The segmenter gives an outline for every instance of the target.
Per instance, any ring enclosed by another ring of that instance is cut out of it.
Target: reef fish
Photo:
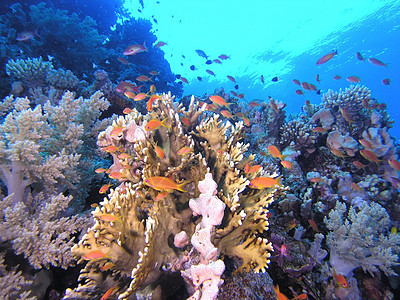
[[[274,286],[273,288],[277,295],[276,299],[279,300],[289,300],[289,298],[287,296],[280,292],[278,284],[275,288]]]
[[[230,58],[230,57],[224,54],[220,55],[217,57],[222,60],[226,60]]]
[[[360,52],[357,52],[356,55],[357,59],[361,61],[365,61],[365,59]]]
[[[335,80],[340,80],[341,78],[341,76],[340,75],[336,75],[332,78]]]
[[[274,158],[278,158],[282,160],[283,158],[283,156],[280,151],[276,146],[272,145],[271,145],[267,147],[268,151]]]
[[[170,118],[167,118],[162,121],[161,121],[157,119],[153,119],[148,122],[147,123],[145,126],[145,130],[148,131],[154,130],[160,127],[161,126],[165,127],[169,129],[170,129],[170,127],[166,125],[165,126],[165,122]]]
[[[374,152],[364,149],[365,150],[360,150],[360,154],[366,159],[369,161],[374,162],[377,164],[379,164],[380,161]]]
[[[300,85],[301,84],[299,80],[295,79],[293,79],[292,82],[297,85]]]
[[[206,72],[211,75],[214,76],[215,76],[215,73],[211,70],[207,69]]]
[[[155,46],[155,48],[159,48],[165,45],[167,45],[167,43],[161,41],[157,42],[157,44]]]
[[[131,45],[129,46],[123,51],[123,55],[135,55],[142,52],[148,51],[148,48],[147,50],[146,46],[144,41],[142,45],[138,44]]]
[[[294,92],[298,95],[304,95],[303,91],[299,89]]]
[[[361,79],[359,77],[355,76],[350,76],[345,79],[352,83],[356,83],[361,81]]]
[[[373,64],[377,66],[382,66],[387,67],[388,64],[387,63],[383,63],[383,62],[375,58],[369,58],[368,61]]]
[[[16,38],[17,41],[28,41],[32,39],[36,36],[39,36],[36,31],[23,31],[18,34]]]
[[[259,177],[250,181],[250,186],[251,188],[260,189],[270,188],[276,186],[276,185],[281,186],[282,186],[281,179],[281,177],[276,178],[268,177]]]
[[[195,51],[199,56],[207,59],[208,57],[203,50],[195,50]]]
[[[388,159],[388,162],[390,165],[391,166],[397,171],[400,172],[400,162],[394,159]]]
[[[108,190],[112,185],[113,184],[105,184],[99,189],[99,193],[102,194],[106,193]]]
[[[343,275],[339,274],[338,275],[334,269],[334,276],[333,276],[340,287],[344,288],[348,288],[349,286],[346,279]]]
[[[144,75],[139,75],[141,76],[136,77],[136,80],[142,82],[152,81],[150,77],[149,79],[149,77]]]
[[[390,85],[391,80],[388,78],[384,79],[383,78],[382,83],[385,85]]]
[[[334,57],[337,53],[337,51],[333,51],[333,52],[327,54],[323,56],[318,60],[316,64],[319,65],[325,63]]]
[[[227,75],[227,78],[231,81],[235,83],[236,83],[236,82],[235,78],[229,75]]]
[[[216,95],[212,95],[214,96],[210,96],[209,99],[215,104],[219,106],[224,106],[230,108],[227,106],[231,104],[232,103],[227,103],[224,98],[221,98],[223,97]]]
[[[168,191],[177,190],[183,192],[187,192],[182,188],[186,183],[188,182],[186,182],[179,184],[175,182],[171,179],[166,177],[157,176],[153,176],[146,179],[144,181],[145,184],[157,190],[162,191]]]
[[[86,260],[93,260],[105,258],[108,258],[106,254],[105,255],[102,251],[96,250],[95,250],[88,252],[83,258]]]

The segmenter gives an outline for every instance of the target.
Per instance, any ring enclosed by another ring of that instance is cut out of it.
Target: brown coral
[[[195,232],[198,218],[191,218],[192,213],[188,205],[190,200],[198,197],[200,193],[198,183],[210,172],[217,185],[217,196],[226,206],[222,224],[210,232],[211,242],[217,250],[216,256],[224,255],[239,259],[240,266],[237,271],[254,269],[259,272],[265,271],[273,247],[262,235],[268,229],[267,208],[280,189],[268,189],[260,190],[248,188],[249,182],[256,174],[245,174],[243,168],[246,161],[244,155],[248,146],[240,142],[243,123],[222,123],[217,115],[213,114],[203,118],[204,107],[200,108],[193,96],[188,112],[181,105],[176,107],[171,96],[165,94],[153,104],[152,112],[143,116],[136,111],[115,121],[112,127],[127,126],[133,122],[137,128],[143,126],[152,119],[167,120],[168,128],[160,126],[157,130],[148,131],[140,138],[127,140],[128,130],[123,131],[120,139],[108,139],[106,132],[100,133],[98,144],[103,149],[111,145],[119,148],[113,155],[115,169],[122,174],[121,184],[110,193],[93,213],[95,224],[73,249],[74,256],[81,262],[88,261],[80,276],[80,280],[86,282],[73,290],[68,290],[66,298],[76,297],[88,299],[101,294],[111,287],[116,286],[114,293],[123,299],[154,282],[164,270],[171,271],[180,271],[184,265],[196,263],[194,255],[197,251],[190,245],[178,249],[174,244],[174,238],[184,231],[190,240]],[[170,191],[162,201],[154,200],[160,192],[153,186],[146,185],[144,181],[153,176],[169,177],[178,184],[185,183],[184,189],[188,192]],[[93,250],[101,251],[105,256],[95,260],[86,257]],[[183,146],[194,150],[183,156],[177,153]],[[166,158],[158,157],[154,144],[163,149]],[[180,120],[183,115],[191,121],[190,126],[183,125]],[[103,272],[102,268],[110,261],[112,266],[107,272]],[[128,157],[121,158],[120,153],[126,153]],[[105,215],[112,219],[103,220]]]

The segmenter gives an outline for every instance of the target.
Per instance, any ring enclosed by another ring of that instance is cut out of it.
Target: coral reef
[[[335,209],[331,211],[325,221],[327,227],[330,231],[327,236],[327,243],[330,250],[330,263],[337,273],[347,276],[353,270],[358,267],[362,267],[363,271],[368,271],[372,275],[380,269],[387,274],[396,274],[389,268],[397,263],[398,259],[397,253],[400,251],[400,238],[397,234],[389,233],[390,221],[389,216],[384,209],[378,204],[373,202],[369,204],[365,201],[357,205],[357,208],[352,206],[347,210],[345,203],[337,202]]]
[[[217,257],[225,256],[236,260],[237,268],[235,272],[248,271],[264,272],[267,267],[272,246],[262,235],[268,229],[267,207],[280,193],[280,188],[275,187],[258,189],[250,188],[250,181],[258,176],[275,176],[260,169],[256,174],[246,174],[243,170],[244,165],[252,159],[243,157],[248,146],[240,142],[243,123],[222,123],[216,113],[202,118],[205,106],[200,107],[193,97],[188,110],[174,104],[172,95],[160,95],[149,114],[143,116],[134,110],[124,117],[119,117],[110,128],[99,135],[98,146],[113,155],[114,162],[110,169],[110,177],[118,178],[120,185],[114,188],[93,213],[95,224],[72,250],[79,263],[88,261],[79,278],[81,283],[75,290],[68,290],[65,299],[75,298],[88,299],[105,293],[108,289],[113,288],[113,293],[122,299],[143,288],[150,295],[156,291],[148,288],[151,283],[156,283],[161,274],[182,271],[194,286],[195,299],[200,299],[211,293],[215,297],[224,265]],[[210,210],[205,201],[220,198],[223,210]],[[181,122],[182,116],[188,118],[189,126]],[[192,217],[191,207],[199,217]],[[208,276],[200,275],[208,269]],[[212,217],[218,212],[218,219]],[[193,245],[186,245],[190,239]],[[101,271],[109,265],[108,271]],[[119,134],[112,134],[116,129]]]

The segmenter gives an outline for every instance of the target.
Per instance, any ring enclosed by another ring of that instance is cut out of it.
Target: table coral
[[[174,246],[175,237],[183,231],[194,245],[200,241],[193,237],[197,234],[203,236],[215,250],[205,251],[207,259],[229,256],[237,261],[238,270],[262,272],[267,268],[272,247],[263,234],[268,228],[267,207],[281,192],[281,188],[249,189],[249,182],[258,175],[244,172],[244,165],[254,158],[245,159],[244,155],[248,146],[240,142],[243,123],[222,123],[217,114],[206,113],[193,96],[188,110],[173,102],[174,98],[169,94],[163,94],[153,105],[153,110],[146,115],[142,115],[135,110],[123,117],[119,117],[113,124],[113,128],[122,127],[127,128],[132,124],[140,134],[128,139],[129,130],[122,130],[120,138],[114,139],[104,131],[99,135],[98,144],[101,149],[111,150],[114,161],[113,168],[120,173],[119,186],[111,190],[108,196],[93,213],[95,224],[72,250],[79,263],[87,262],[79,277],[80,285],[74,290],[68,289],[65,298],[91,299],[103,294],[112,286],[116,286],[114,293],[123,299],[153,283],[164,273],[181,271],[205,259],[194,254],[204,248],[185,244]],[[213,212],[200,201],[202,193],[210,193],[222,201],[223,214],[219,213],[218,220],[211,217]],[[150,178],[168,177],[171,186],[162,200],[155,200],[163,188],[145,181]],[[150,120],[165,120],[165,125],[153,130],[142,130]],[[95,250],[105,254],[99,259],[85,258],[90,252]],[[215,184],[202,188],[202,180],[211,175]],[[208,267],[217,266],[214,276],[220,276],[222,272],[217,260]],[[106,272],[102,272],[102,266],[111,262],[113,266]],[[214,226],[218,224],[223,222],[214,229],[204,231],[206,224]],[[165,156],[157,155],[155,145],[163,150]],[[190,122],[189,127],[180,121],[184,115]],[[193,217],[188,203],[197,214],[201,213],[202,217]],[[185,147],[192,150],[183,155],[178,151]],[[256,174],[266,176],[274,176],[261,170]],[[200,297],[204,289],[199,289],[195,297]],[[172,185],[180,186],[185,192],[179,191]],[[105,215],[110,216],[107,222],[103,219]]]

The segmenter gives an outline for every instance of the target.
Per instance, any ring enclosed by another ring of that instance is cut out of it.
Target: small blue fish
[[[200,50],[195,50],[196,53],[201,57],[208,59],[208,57],[205,53],[204,51]]]

